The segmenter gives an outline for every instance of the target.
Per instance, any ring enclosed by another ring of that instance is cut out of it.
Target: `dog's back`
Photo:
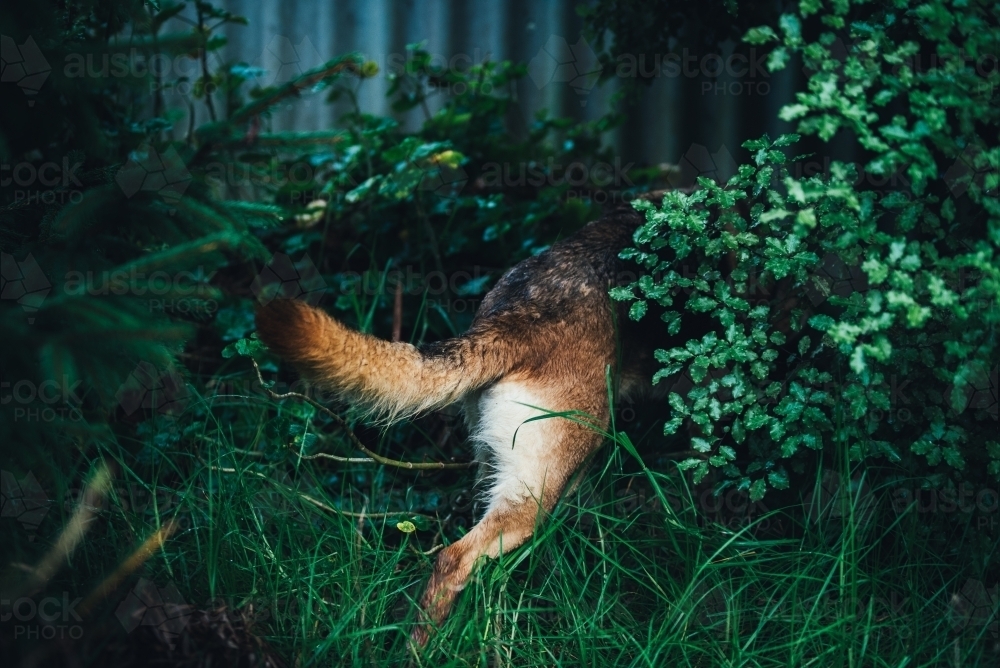
[[[258,310],[258,333],[273,351],[294,364],[305,377],[388,421],[461,401],[488,487],[488,506],[482,519],[465,537],[441,551],[422,602],[428,621],[437,624],[445,617],[479,557],[513,549],[530,537],[538,520],[553,507],[576,468],[600,446],[609,421],[608,372],[630,386],[652,375],[641,367],[650,360],[650,351],[641,346],[636,327],[607,293],[625,274],[626,268],[618,256],[643,218],[636,211],[625,208],[609,213],[572,236],[509,270],[485,297],[469,331],[461,337],[417,348],[407,343],[392,343],[353,331],[322,312],[300,302],[277,300]],[[427,640],[427,627],[418,627],[413,636],[419,644]],[[542,417],[549,413],[560,413],[564,417]]]

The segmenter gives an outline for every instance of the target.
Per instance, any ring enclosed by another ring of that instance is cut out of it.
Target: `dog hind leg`
[[[604,428],[608,419],[606,395],[595,378],[589,393],[583,393],[579,381],[562,390],[536,382],[506,379],[483,391],[477,402],[472,436],[487,469],[485,477],[489,503],[482,519],[469,533],[442,551],[421,602],[425,622],[413,631],[413,642],[422,646],[428,638],[429,626],[440,624],[448,614],[458,594],[465,586],[479,558],[485,556],[492,558],[514,549],[528,540],[534,532],[537,522],[553,509],[566,484],[583,460],[600,446],[603,438],[600,432],[563,417],[549,417],[528,421],[532,418],[545,415],[545,411],[567,410],[570,405],[598,418],[597,427]]]

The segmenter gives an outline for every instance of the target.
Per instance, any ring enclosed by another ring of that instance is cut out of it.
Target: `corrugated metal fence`
[[[382,67],[380,76],[362,83],[357,94],[362,111],[395,117],[413,128],[424,112],[394,115],[385,96],[388,85],[385,69],[402,61],[407,43],[424,41],[436,65],[460,68],[489,59],[529,62],[531,74],[516,89],[525,123],[538,109],[547,108],[551,113],[589,120],[605,112],[621,77],[632,76],[637,68],[655,68],[658,75],[639,103],[628,107],[626,124],[607,139],[624,159],[644,163],[678,162],[694,144],[701,144],[718,158],[721,147],[739,159],[739,142],[767,130],[772,136],[790,128],[776,119],[777,110],[791,99],[795,78],[802,75],[793,68],[771,76],[745,45],[730,45],[720,54],[678,53],[657,55],[654,62],[622,60],[617,65],[615,79],[591,89],[592,77],[573,77],[593,71],[596,58],[586,42],[579,42],[581,25],[574,8],[578,0],[223,0],[221,6],[248,19],[249,26],[229,26],[226,31],[229,42],[222,56],[226,61],[242,61],[265,68],[270,82],[285,79],[341,53],[359,51]],[[328,104],[318,95],[295,103],[273,116],[273,130],[333,128],[344,108]]]

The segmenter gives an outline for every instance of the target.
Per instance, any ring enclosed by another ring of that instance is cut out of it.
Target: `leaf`
[[[229,359],[236,355],[253,357],[257,353],[264,351],[266,349],[264,343],[258,339],[254,338],[248,339],[242,338],[226,346],[221,353],[224,358]]]
[[[770,72],[774,72],[783,69],[790,59],[790,55],[785,47],[778,47],[769,54],[767,63],[767,67]]]
[[[779,25],[784,33],[786,45],[794,46],[798,45],[801,41],[801,21],[795,14],[787,13],[781,15],[779,19]]]
[[[695,437],[691,439],[691,447],[695,450],[703,453],[707,453],[711,451],[711,443],[704,439],[699,437]]]
[[[403,533],[407,534],[415,532],[417,528],[413,522],[406,520],[397,523],[396,528]]]
[[[675,417],[665,422],[663,431],[664,435],[672,435],[676,433],[683,423],[683,418],[679,417]]]
[[[767,148],[769,144],[766,138],[754,139],[748,140],[742,143],[742,146],[750,151],[759,151]],[[772,35],[774,34],[772,30]]]
[[[782,147],[789,146],[799,141],[801,137],[798,134],[791,133],[780,135],[771,146],[778,147]]]
[[[808,322],[814,328],[821,331],[826,332],[833,328],[836,322],[833,318],[827,315],[817,315],[810,318]]]
[[[785,209],[774,209],[761,214],[760,219],[761,222],[768,223],[777,220],[781,220],[791,215],[791,212]]]
[[[738,444],[742,444],[745,439],[745,431],[742,420],[738,417],[734,422],[732,428],[732,434],[734,439]]]
[[[751,28],[743,37],[743,41],[752,44],[759,45],[778,40],[778,36],[770,26],[765,25]]]
[[[716,301],[708,297],[699,297],[694,299],[690,299],[687,303],[687,309],[698,312],[706,312],[711,310],[716,307],[717,303]]]
[[[803,336],[800,340],[797,347],[799,352],[800,356],[804,356],[810,347],[811,341],[809,336]]]
[[[621,287],[614,287],[608,292],[611,298],[617,301],[622,301],[635,299],[635,297],[632,286],[623,286]]]
[[[652,380],[652,384],[655,385],[661,380],[677,373],[683,369],[683,365],[678,363],[674,364],[671,364],[662,369],[658,370],[654,375]]]
[[[680,470],[684,471],[689,470],[698,466],[703,463],[703,460],[696,458],[689,458],[679,462],[677,465]]]
[[[804,209],[798,212],[796,219],[798,223],[806,226],[812,228],[816,227],[817,222],[814,208],[807,208],[809,209]]]
[[[749,408],[744,417],[744,423],[747,429],[751,430],[751,431],[759,429],[768,423],[771,418],[760,406],[754,405]]]

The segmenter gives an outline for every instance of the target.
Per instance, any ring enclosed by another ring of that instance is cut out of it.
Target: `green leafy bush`
[[[633,301],[631,316],[641,319],[651,301],[660,306],[669,334],[682,333],[695,314],[707,314],[715,324],[708,335],[656,354],[663,366],[656,380],[674,382],[666,431],[673,434],[689,418],[700,430],[691,445],[706,456],[683,462],[700,481],[713,466],[724,470],[727,481],[761,499],[768,487],[787,488],[789,466],[801,470],[808,450],[846,451],[853,461],[881,458],[932,480],[1000,480],[997,325],[1000,320],[1000,228],[998,123],[996,54],[1000,51],[1000,24],[993,3],[801,3],[797,11],[781,15],[778,25],[751,29],[744,38],[754,44],[777,43],[768,58],[771,70],[783,69],[798,54],[810,72],[807,89],[780,112],[785,120],[797,120],[799,133],[833,143],[855,142],[866,154],[863,179],[854,165],[833,160],[827,173],[804,177],[791,168],[810,156],[788,157],[799,135],[746,142],[755,159],[722,186],[702,177],[700,192],[666,194],[661,207],[641,205],[647,218],[627,256],[650,273],[612,296]],[[871,181],[889,182],[894,173],[906,177],[886,192],[873,189]],[[736,446],[749,447],[748,461],[738,464]]]

